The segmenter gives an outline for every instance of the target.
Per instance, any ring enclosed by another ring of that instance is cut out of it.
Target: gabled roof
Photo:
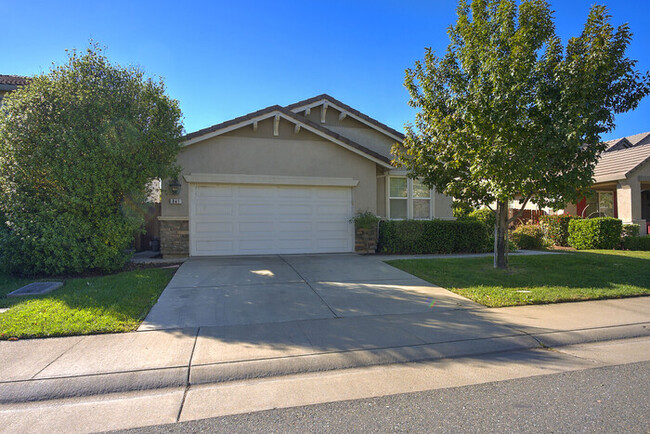
[[[304,128],[328,140],[346,148],[371,160],[385,167],[392,167],[390,159],[368,148],[321,125],[313,122],[304,117],[292,112],[286,108],[278,105],[273,105],[261,110],[256,111],[188,134],[183,137],[184,146],[188,146],[248,125],[273,117],[278,116]]]
[[[325,102],[337,109],[350,115],[363,123],[388,136],[398,141],[403,140],[405,136],[400,132],[353,108],[327,94],[322,94],[287,106],[285,107],[293,112],[299,112],[310,107],[315,107],[324,104]]]
[[[636,169],[650,161],[650,132],[647,132],[605,142],[611,146],[606,151],[602,153],[594,171],[594,179],[596,183],[624,180]]]

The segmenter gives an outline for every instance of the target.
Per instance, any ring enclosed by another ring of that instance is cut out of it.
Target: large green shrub
[[[650,235],[648,236],[638,236],[628,237],[623,239],[623,248],[627,250],[638,251],[650,251]]]
[[[71,52],[67,63],[32,79],[30,84],[6,96],[0,114],[0,215],[4,215],[0,241],[0,260],[5,268],[18,274],[49,274],[76,273],[91,269],[114,270],[122,267],[129,257],[126,251],[132,243],[133,235],[141,230],[143,223],[138,207],[147,194],[147,186],[152,179],[175,175],[174,161],[179,150],[182,127],[178,102],[166,96],[163,82],[144,78],[144,73],[133,67],[126,68],[111,64],[98,47],[93,45],[83,54]]]
[[[602,218],[582,219],[574,219],[570,221],[568,242],[570,246],[580,250],[585,249],[613,249],[620,244],[622,228],[622,224],[621,220],[609,217]]]
[[[540,217],[540,224],[544,234],[550,243],[557,246],[568,246],[569,228],[569,222],[573,219],[580,218],[580,217],[569,215],[546,215]]]
[[[484,227],[480,222],[465,220],[404,220],[402,221],[385,221],[380,223],[379,230],[379,248],[382,253],[403,254],[457,253],[482,252],[487,244],[487,237]]]
[[[544,246],[544,235],[540,225],[520,225],[511,233],[510,238],[518,249],[535,250],[542,249]]]

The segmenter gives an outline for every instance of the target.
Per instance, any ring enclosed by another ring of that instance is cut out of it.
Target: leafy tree
[[[495,267],[507,268],[507,231],[509,201],[522,197],[523,207],[531,200],[539,205],[559,208],[582,193],[591,185],[594,166],[604,148],[599,135],[614,129],[614,114],[632,110],[649,91],[650,75],[641,75],[634,68],[636,62],[624,56],[632,36],[627,24],[613,29],[606,7],[597,5],[592,7],[581,35],[570,39],[565,47],[555,33],[552,12],[545,0],[522,0],[518,8],[516,0],[475,0],[459,2],[457,22],[449,28],[450,44],[444,56],[438,58],[430,49],[426,50],[424,60],[406,71],[405,85],[410,93],[410,105],[418,110],[414,125],[408,123],[404,143],[395,147],[396,160],[407,168],[410,174],[450,196],[473,205],[496,203]]]
[[[123,266],[128,259],[127,250],[136,232],[142,230],[143,222],[137,206],[147,195],[147,186],[153,178],[175,175],[178,169],[174,165],[182,133],[181,114],[178,102],[166,96],[163,81],[146,78],[141,70],[112,64],[95,43],[84,53],[70,52],[66,63],[31,79],[30,84],[6,96],[0,111],[0,181],[0,261],[12,272],[23,274],[47,274],[76,273],[91,269],[114,270]]]

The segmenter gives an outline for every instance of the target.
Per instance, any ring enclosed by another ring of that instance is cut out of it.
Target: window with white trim
[[[388,190],[389,194],[388,201],[388,213],[389,219],[431,219],[432,215],[432,191],[429,189],[418,180],[413,180],[404,176],[390,176],[388,179]]]

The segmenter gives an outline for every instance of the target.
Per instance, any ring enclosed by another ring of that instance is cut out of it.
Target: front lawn
[[[594,250],[549,255],[521,256],[509,256],[510,268],[506,271],[494,270],[492,257],[452,259],[417,259],[388,261],[389,264],[430,282],[489,307],[495,307],[628,297],[650,294],[650,252],[634,251]]]
[[[170,268],[148,268],[104,276],[67,279],[64,286],[48,294],[38,296],[7,298],[6,294],[32,281],[28,279],[17,278],[0,273],[0,308],[11,307],[8,311],[0,314],[0,339],[61,336],[132,331],[136,329],[152,307],[171,278],[175,270]]]

